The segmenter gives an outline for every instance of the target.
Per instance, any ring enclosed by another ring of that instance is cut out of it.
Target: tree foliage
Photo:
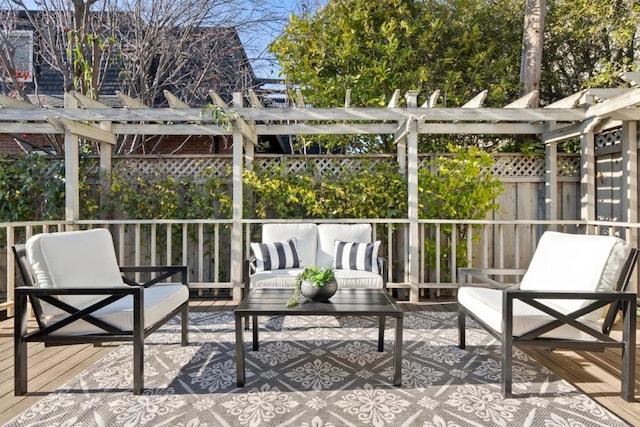
[[[391,0],[383,2],[373,2],[366,0],[330,0],[324,10],[292,17],[282,36],[273,43],[271,49],[281,64],[283,73],[288,81],[299,84],[308,102],[319,107],[339,106],[344,100],[347,89],[352,89],[351,98],[353,105],[375,107],[385,106],[396,88],[402,91],[415,89],[427,94],[437,89],[441,90],[443,106],[458,106],[481,90],[489,89],[489,103],[500,103],[517,93],[518,81],[518,63],[513,60],[520,48],[522,12],[520,0],[481,1],[477,0],[420,1],[406,0]]]
[[[381,2],[362,0],[329,0],[326,7],[292,17],[282,36],[273,43],[271,49],[281,64],[283,74],[288,82],[300,87],[308,103],[318,107],[331,107],[343,104],[347,90],[351,90],[351,105],[366,107],[379,107],[387,104],[394,91],[420,90],[422,104],[435,89],[442,92],[437,106],[458,107],[484,89],[488,89],[487,106],[501,107],[519,97],[519,77],[525,4],[523,0],[392,0]],[[540,100],[543,105],[572,94],[586,87],[611,87],[622,83],[618,78],[620,71],[640,69],[638,50],[638,23],[640,19],[640,2],[624,0],[576,1],[547,0]],[[392,151],[391,139],[381,136],[375,144],[361,144],[362,140],[329,141],[334,145],[347,144],[361,151]],[[423,147],[442,149],[452,137],[422,138]],[[474,138],[459,137],[455,140],[458,145],[471,145],[479,142]]]
[[[567,1],[557,0],[546,0],[549,10],[546,17],[543,59],[542,94],[543,100],[549,103],[588,87],[619,87],[623,82],[618,78],[621,71],[640,71],[640,33],[638,32],[640,20],[640,3],[636,1],[616,0],[602,0],[598,1],[580,0]]]

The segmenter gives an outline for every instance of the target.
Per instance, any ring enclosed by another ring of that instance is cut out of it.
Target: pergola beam
[[[523,96],[515,101],[504,106],[503,108],[531,108],[538,98],[538,91],[534,90]]]
[[[169,91],[164,89],[163,93],[169,104],[171,108],[178,109],[185,109],[190,108],[190,106],[181,100],[175,95]]]
[[[13,108],[24,109],[39,108],[39,107],[28,102],[9,97],[5,95],[0,95],[0,107],[5,108]]]
[[[551,121],[566,122],[577,122],[585,119],[585,110],[576,108],[569,109],[535,108],[510,109],[502,108],[305,108],[301,109],[295,108],[286,109],[274,108],[237,108],[232,110],[226,109],[229,113],[233,112],[248,121],[276,121],[280,120],[303,121],[351,121],[364,122],[387,121],[400,121],[413,117],[423,116],[426,122],[547,122]],[[142,109],[125,109],[121,108],[99,109],[82,108],[84,109],[55,109],[55,114],[76,121],[92,121],[135,122],[144,121],[161,123],[166,122],[184,122],[203,121],[200,108],[179,109],[166,108]],[[43,122],[47,116],[53,115],[50,109],[36,107],[23,109],[9,108],[0,108],[0,122],[21,121]]]
[[[485,89],[478,94],[473,98],[463,105],[461,108],[481,108],[489,92]]]
[[[610,115],[617,111],[640,104],[640,88],[636,88],[621,92],[617,95],[589,107],[586,111],[586,119],[594,117],[601,117],[606,115]]]
[[[111,132],[88,125],[76,122],[60,116],[48,118],[48,121],[55,127],[61,127],[76,136],[98,142],[104,142],[112,145],[116,145],[116,136]]]

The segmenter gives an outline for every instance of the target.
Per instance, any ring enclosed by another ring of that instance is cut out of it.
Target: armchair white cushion
[[[549,291],[592,292],[612,290],[616,282],[630,251],[630,245],[617,237],[568,234],[548,231],[541,238],[529,266],[519,286],[520,290]],[[477,314],[495,331],[502,332],[502,290],[470,286],[461,286],[458,293],[458,302],[472,312]],[[549,322],[552,317],[525,303],[515,300],[513,312],[513,336],[519,336]],[[577,299],[555,299],[540,301],[564,314],[573,312],[588,305],[592,301]],[[593,337],[571,326],[566,325],[546,333],[543,337],[554,338],[593,340]],[[582,322],[597,330],[604,307],[579,318]]]
[[[328,267],[332,266],[334,262],[335,242],[339,241],[365,243],[371,243],[372,228],[370,224],[331,224],[327,223],[318,225],[318,234],[319,240],[318,244],[317,263],[318,267]]]
[[[100,288],[128,287],[124,282],[117,261],[111,235],[107,229],[93,229],[94,230],[57,233],[38,234],[29,239],[26,244],[27,258],[31,265],[37,287],[45,289]],[[188,287],[181,284],[159,284],[144,290],[145,328],[152,325],[187,301],[189,297]],[[127,296],[105,307],[93,312],[93,316],[126,331],[133,330],[133,296]],[[83,321],[77,321],[52,333],[56,335],[80,335],[104,332],[100,328]],[[57,298],[76,308],[84,308],[103,299],[106,295],[65,295]],[[68,316],[66,312],[47,303],[42,303],[43,325],[50,325]]]
[[[262,243],[270,243],[284,241],[294,238],[296,239],[296,245],[300,261],[301,267],[312,265],[316,262],[317,250],[318,225],[311,223],[283,223],[281,224],[264,224],[262,228]]]

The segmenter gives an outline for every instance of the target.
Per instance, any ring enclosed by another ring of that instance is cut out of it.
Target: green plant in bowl
[[[327,284],[335,281],[335,275],[332,267],[328,267],[324,268],[312,265],[313,266],[308,266],[300,273],[296,277],[294,294],[287,302],[287,307],[292,307],[297,305],[301,291],[302,283],[307,282],[311,283],[314,287],[319,288],[324,286]]]

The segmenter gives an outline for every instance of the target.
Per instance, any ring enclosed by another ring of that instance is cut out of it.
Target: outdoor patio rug
[[[145,353],[145,392],[139,396],[132,395],[132,346],[122,345],[66,385],[11,421],[8,425],[21,426],[203,426],[422,426],[625,426],[622,421],[518,350],[514,354],[514,391],[522,396],[504,400],[500,394],[500,348],[491,336],[479,329],[471,329],[467,335],[468,350],[457,349],[456,313],[432,312],[407,313],[405,320],[402,388],[392,386],[392,360],[393,320],[389,320],[384,353],[376,352],[377,331],[375,318],[287,317],[261,318],[260,352],[250,352],[251,331],[245,331],[247,384],[244,388],[236,388],[233,316],[230,312],[191,313],[190,346],[180,347],[177,321],[147,338]]]

